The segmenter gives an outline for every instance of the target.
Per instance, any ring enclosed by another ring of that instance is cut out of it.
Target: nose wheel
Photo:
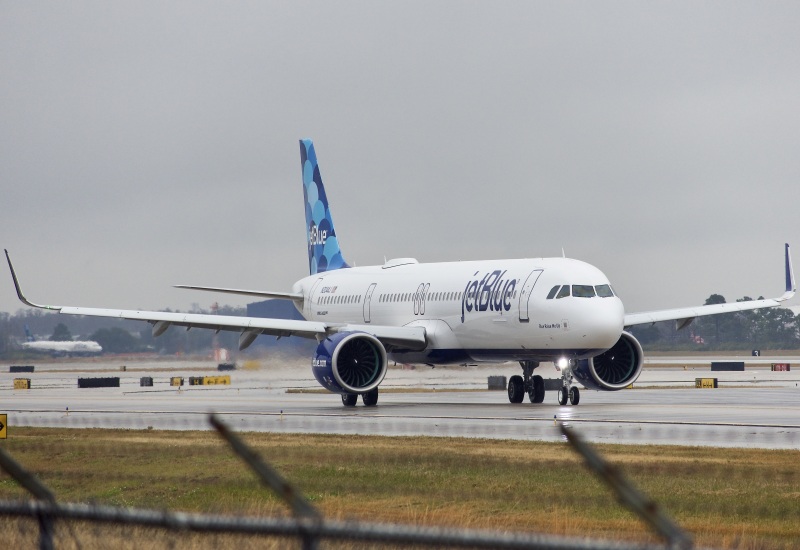
[[[572,405],[578,405],[580,401],[580,392],[578,387],[572,385],[573,381],[572,368],[574,364],[572,360],[570,360],[567,366],[562,369],[562,386],[559,391],[558,396],[559,405],[564,406],[568,402]]]

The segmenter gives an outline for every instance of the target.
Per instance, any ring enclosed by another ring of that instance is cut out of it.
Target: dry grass
[[[657,541],[638,519],[618,505],[605,487],[583,468],[581,461],[567,445],[558,443],[418,437],[381,437],[250,433],[243,438],[299,488],[329,518],[534,532],[643,541]],[[50,486],[60,500],[254,516],[287,515],[286,506],[266,490],[214,433],[117,430],[88,430],[17,428],[3,447]],[[800,542],[800,465],[796,451],[745,450],[686,447],[601,445],[597,447],[610,462],[620,465],[634,481],[704,545],[732,548],[795,548]],[[255,540],[262,548],[265,540],[245,537],[206,537],[114,527],[75,526],[83,548],[110,547],[246,547]],[[36,544],[35,530],[27,519],[21,533],[14,522],[0,526],[0,540],[18,540],[30,548]],[[9,478],[0,476],[0,498],[25,498],[24,492]],[[32,530],[31,544],[17,537]],[[88,543],[97,533],[98,545]],[[60,531],[68,542],[68,531]]]

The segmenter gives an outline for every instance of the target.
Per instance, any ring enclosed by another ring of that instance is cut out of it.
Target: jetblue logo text
[[[517,283],[517,279],[504,279],[506,271],[496,270],[490,273],[486,273],[482,278],[477,271],[474,275],[476,278],[468,282],[464,290],[462,300],[462,323],[464,322],[466,313],[474,311],[509,311],[511,307],[511,299]]]
[[[309,228],[309,246],[318,245],[324,245],[327,239],[327,230],[319,230],[315,224],[312,224]]]

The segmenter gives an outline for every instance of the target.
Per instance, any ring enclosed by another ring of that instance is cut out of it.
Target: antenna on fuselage
[[[565,258],[566,258],[564,247],[562,247],[562,257]]]

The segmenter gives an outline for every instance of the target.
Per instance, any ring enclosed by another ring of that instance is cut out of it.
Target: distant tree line
[[[790,349],[800,349],[800,319],[789,309],[778,307],[708,316],[696,318],[691,324],[680,330],[676,330],[676,323],[672,321],[634,327],[632,332],[646,349],[657,351],[662,350],[713,350]],[[713,294],[705,301],[705,305],[726,303],[725,297],[718,294]],[[754,300],[746,296],[735,301],[739,302]]]

